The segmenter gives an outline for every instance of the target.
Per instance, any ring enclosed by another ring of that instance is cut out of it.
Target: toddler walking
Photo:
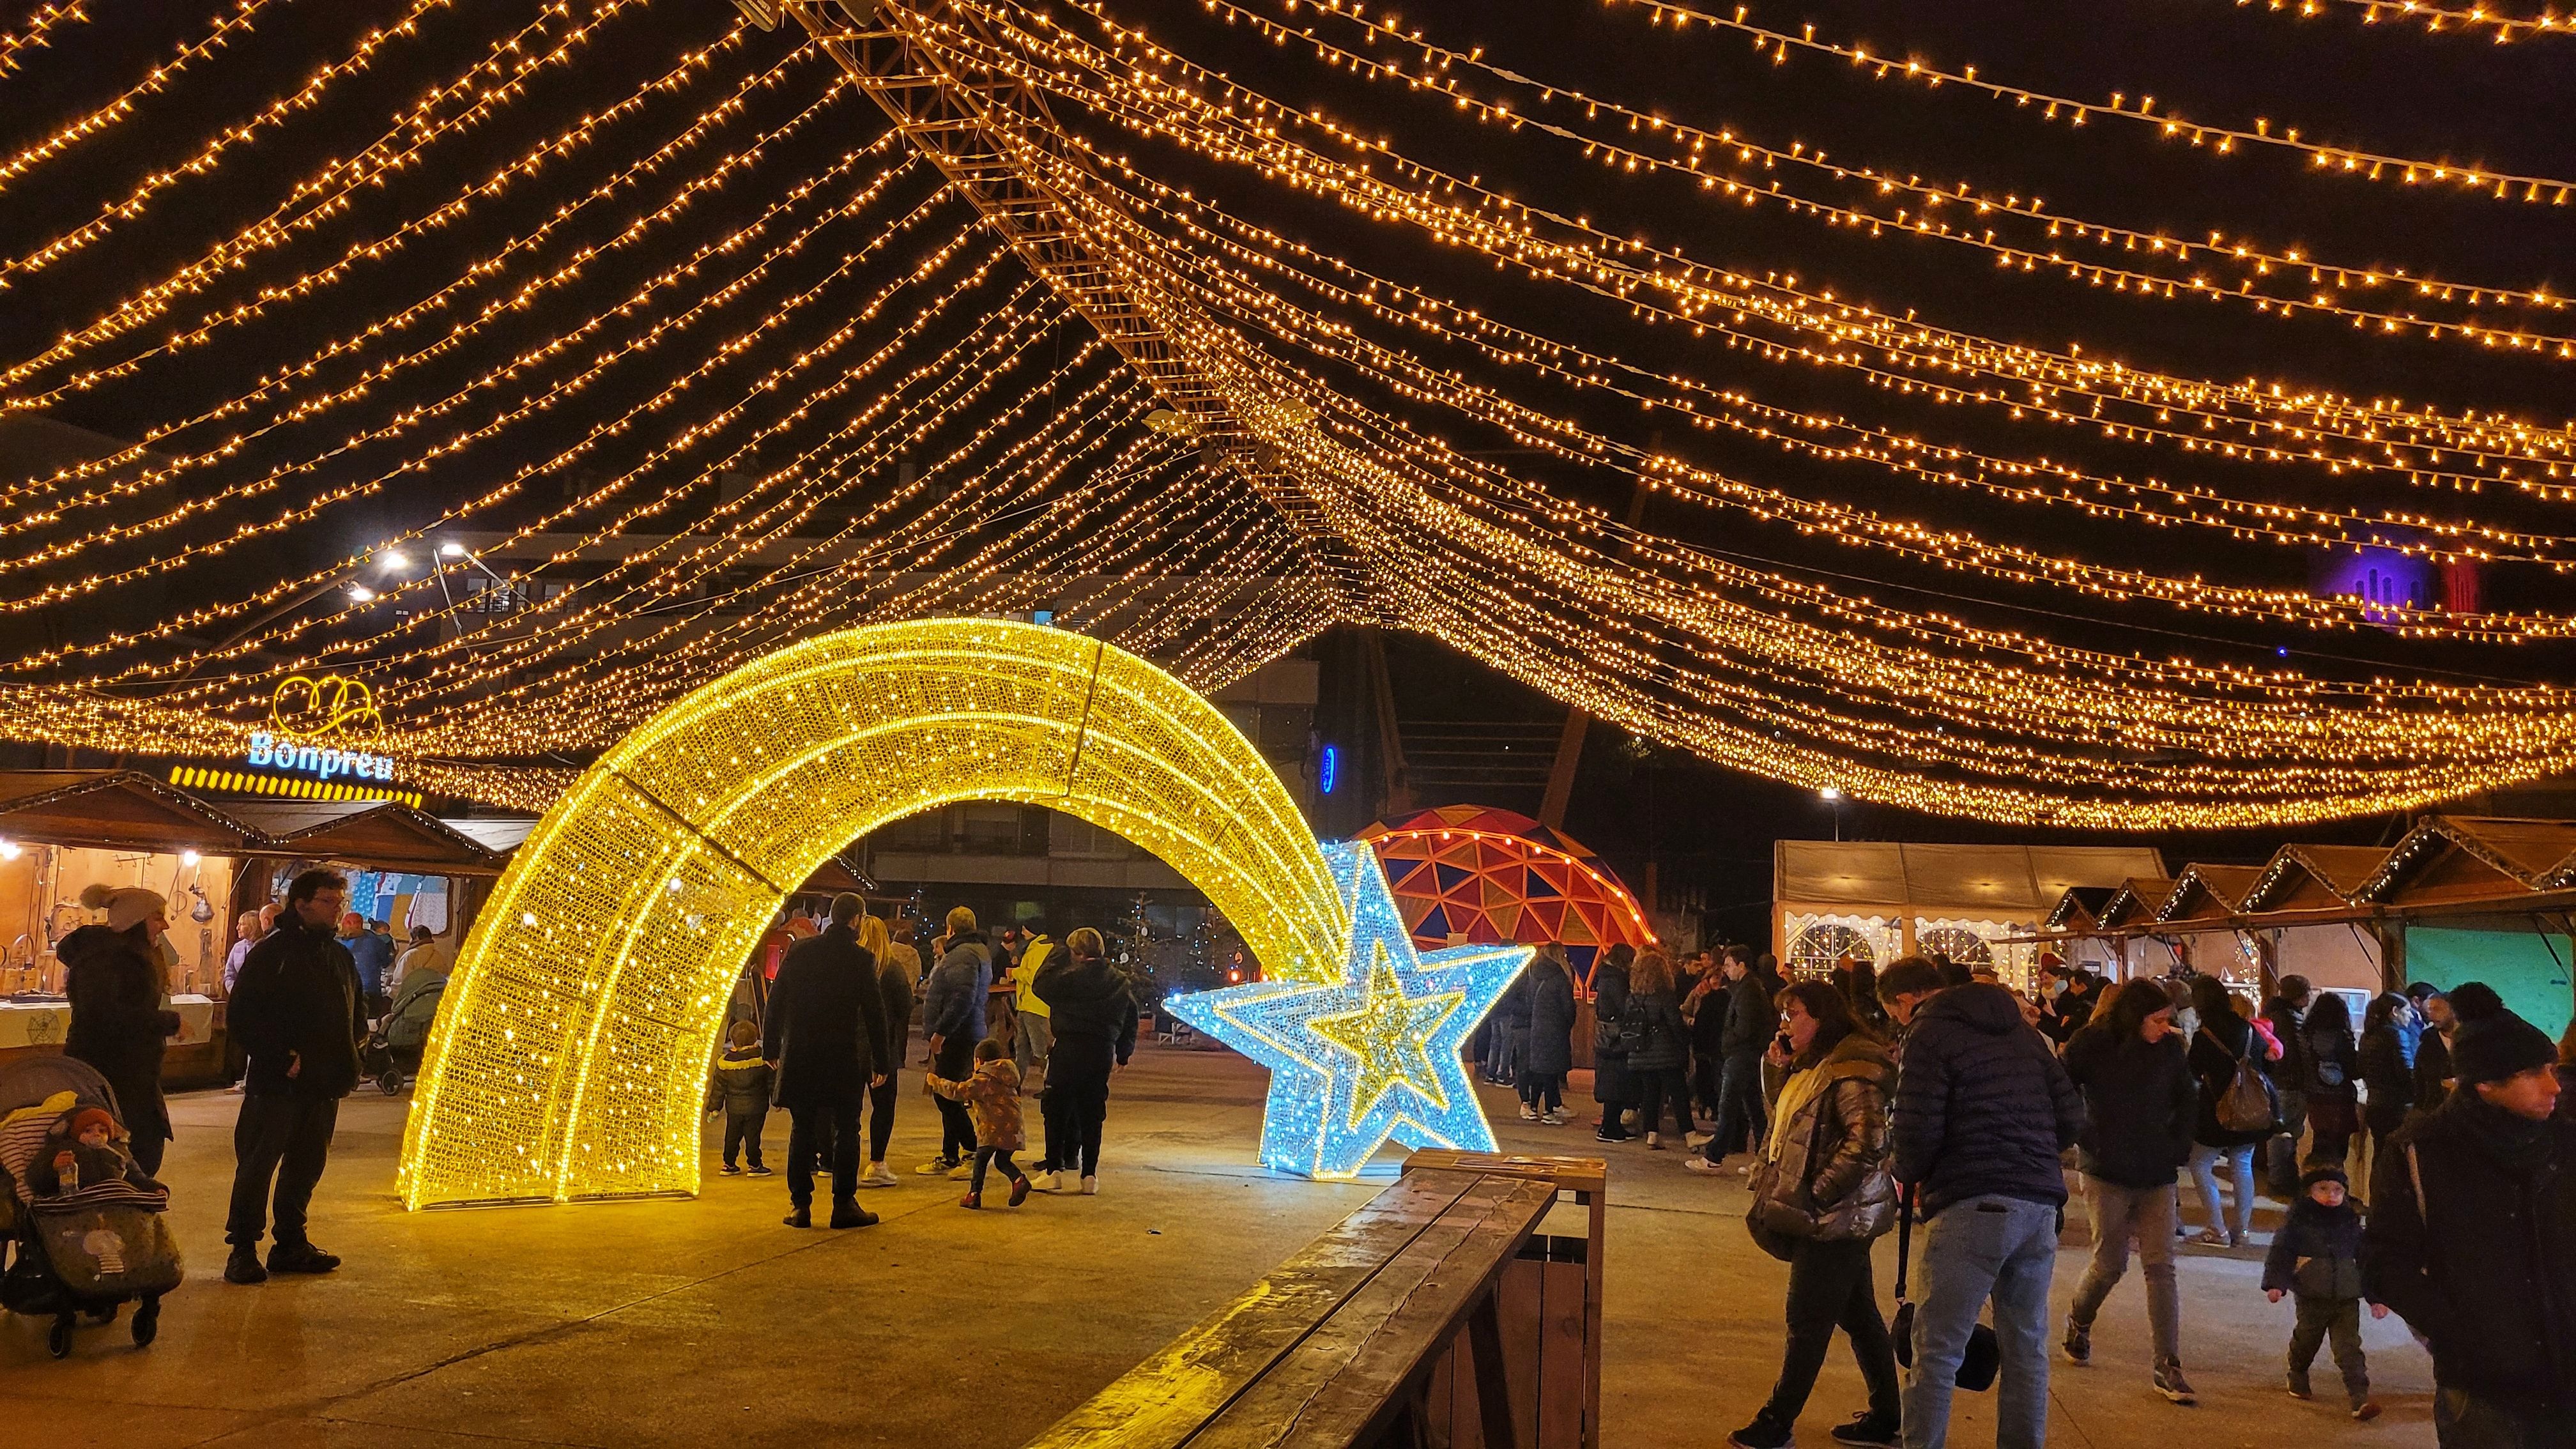
[[[2312,1398],[2309,1370],[2322,1341],[2330,1340],[2334,1362],[2342,1374],[2353,1420],[2367,1421],[2378,1417],[2381,1408],[2370,1396],[2366,1360],[2360,1338],[2362,1218],[2349,1199],[2348,1179],[2340,1166],[2322,1164],[2309,1168],[2301,1177],[2302,1196],[2294,1203],[2267,1256],[2263,1280],[2268,1300],[2277,1304],[2286,1292],[2296,1299],[2296,1317],[2287,1357],[2287,1387],[2293,1398]],[[2369,1309],[2374,1318],[2385,1318],[2388,1308],[2373,1302]]]
[[[1020,1207],[1031,1190],[1031,1181],[1013,1161],[1013,1154],[1026,1146],[1019,1091],[1021,1075],[998,1039],[989,1038],[977,1043],[973,1075],[961,1081],[930,1074],[927,1084],[935,1094],[965,1104],[972,1117],[976,1143],[969,1189],[960,1206],[979,1210],[988,1167],[997,1167],[1010,1182],[1009,1206]]]
[[[738,1153],[747,1156],[750,1175],[773,1175],[763,1161],[762,1136],[772,1097],[773,1071],[760,1054],[759,1029],[752,1021],[736,1021],[728,1033],[728,1043],[710,1083],[706,1110],[711,1114],[721,1108],[726,1113],[722,1175],[740,1175],[744,1169],[737,1164]]]

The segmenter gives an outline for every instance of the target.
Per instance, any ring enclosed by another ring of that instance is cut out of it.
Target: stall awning
[[[260,829],[179,789],[138,772],[122,770],[0,770],[0,838],[31,843],[106,849],[136,849],[175,854],[190,849],[206,854],[240,855],[259,845]]]
[[[497,858],[505,859],[521,845],[539,822],[539,817],[531,816],[477,817],[459,818],[442,817],[440,824],[473,840]]]
[[[1974,915],[1997,920],[2038,921],[2075,886],[2113,887],[2130,877],[2163,872],[2162,858],[2152,849],[2125,847],[2051,847],[1864,842],[1780,841],[1775,844],[1775,903],[1868,910]]]
[[[434,816],[398,802],[278,802],[248,802],[229,808],[262,835],[261,851],[343,860],[373,868],[451,875],[497,875],[504,864],[502,857]]]

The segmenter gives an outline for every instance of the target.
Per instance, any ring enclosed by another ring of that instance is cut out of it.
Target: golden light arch
[[[699,1106],[714,1039],[736,976],[787,893],[854,837],[905,816],[966,799],[1043,804],[1117,832],[1161,857],[1227,915],[1273,980],[1335,980],[1351,922],[1316,840],[1274,772],[1237,730],[1190,687],[1136,656],[1062,629],[967,618],[880,625],[818,637],[752,663],[697,690],[630,734],[579,779],[530,834],[474,924],[442,1003],[406,1132],[398,1185],[407,1207],[693,1191],[699,1180]]]

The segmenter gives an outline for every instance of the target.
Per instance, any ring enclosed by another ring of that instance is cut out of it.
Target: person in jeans
[[[235,1131],[236,1168],[225,1231],[231,1247],[224,1277],[244,1286],[264,1282],[272,1272],[327,1274],[342,1260],[312,1245],[306,1231],[310,1200],[327,1164],[339,1102],[360,1080],[358,1045],[367,1033],[366,1006],[351,953],[332,935],[347,890],[344,876],[318,868],[295,877],[278,928],[261,940],[246,959],[228,1006],[228,1031],[248,1056],[244,1095]],[[268,1222],[272,1179],[274,1183],[274,1244],[263,1269],[257,1249]]]
[[[1940,990],[1910,1014],[1891,1120],[1892,1176],[1915,1192],[1926,1225],[1920,1262],[1923,1290],[1915,1308],[1912,1367],[1903,1391],[1903,1442],[1907,1449],[1944,1449],[1956,1375],[1979,1314],[1991,1298],[2000,1355],[1997,1436],[1998,1449],[2038,1449],[2046,1437],[2049,1298],[2059,1214],[2067,1197],[2059,1158],[2084,1126],[2083,1100],[2045,1039],[2025,1020],[2015,995],[1999,985],[1975,983]],[[1915,975],[1892,968],[1880,980],[1882,999]]]
[[[2375,1163],[2362,1259],[2363,1295],[2396,1311],[2431,1348],[2435,1381],[2434,1424],[2440,1449],[2568,1449],[2576,1444],[2576,1122],[2556,1113],[2561,1091],[2556,1052],[2546,1035],[2507,1010],[2467,1020],[2450,1043],[2454,1088],[2439,1108],[2407,1122]]]
[[[1887,1103],[1895,1082],[1895,1063],[1851,1012],[1847,995],[1825,981],[1789,985],[1777,998],[1788,1050],[1775,1043],[1769,1059],[1787,1074],[1773,1102],[1772,1126],[1759,1155],[1768,1172],[1757,1172],[1749,1220],[1758,1243],[1790,1263],[1783,1367],[1768,1399],[1751,1423],[1728,1436],[1733,1449],[1786,1449],[1838,1326],[1846,1333],[1868,1389],[1870,1407],[1830,1434],[1838,1444],[1894,1447],[1898,1442],[1902,1395],[1892,1342],[1875,1300],[1869,1244],[1894,1224],[1895,1195],[1887,1170]]]
[[[2144,1264],[2157,1391],[2176,1404],[2195,1404],[2195,1393],[2182,1372],[2179,1347],[2180,1302],[2175,1257],[2177,1172],[2192,1150],[2198,1095],[2166,990],[2154,981],[2130,981],[2067,1043],[2064,1069],[2082,1093],[2088,1121],[2078,1139],[2083,1186],[2094,1235],[2093,1258],[2070,1307],[2063,1346],[2070,1363],[2089,1363],[2091,1326],[2105,1300],[2127,1270],[2132,1239]]]
[[[2187,1048],[2187,1060],[2198,1088],[2197,1116],[2189,1167],[2200,1195],[2208,1225],[2196,1239],[2203,1245],[2241,1247],[2248,1241],[2257,1189],[2254,1165],[2255,1149],[2272,1135],[2270,1128],[2231,1129],[2221,1124],[2217,1110],[2235,1080],[2240,1062],[2250,1059],[2258,1071],[2265,1071],[2277,1054],[2271,1043],[2235,1012],[2228,992],[2215,976],[2196,975],[2191,984],[2197,1024]],[[2223,1216],[2215,1166],[2223,1159],[2230,1164],[2233,1212]]]

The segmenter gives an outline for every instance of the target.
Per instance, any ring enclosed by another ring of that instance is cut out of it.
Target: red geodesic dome
[[[1577,980],[1588,978],[1599,951],[1622,942],[1641,948],[1657,940],[1641,906],[1607,866],[1578,841],[1514,812],[1479,806],[1450,806],[1426,810],[1371,825],[1356,837],[1373,845],[1388,874],[1398,906],[1418,947],[1429,949],[1453,943],[1562,943]]]

